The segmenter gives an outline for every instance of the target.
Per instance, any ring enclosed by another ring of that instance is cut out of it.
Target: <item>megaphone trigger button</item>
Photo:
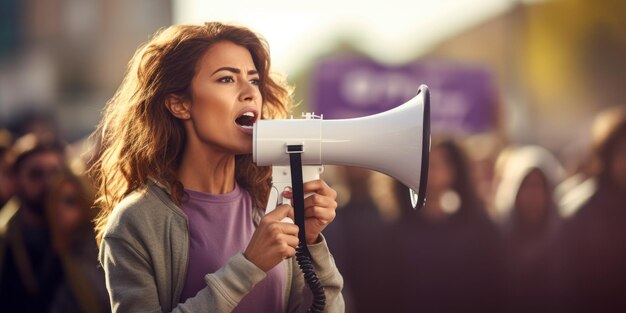
[[[293,218],[292,220],[290,217],[286,217],[282,219],[281,222],[286,223],[294,224]]]
[[[292,196],[292,191],[291,187],[285,187],[282,193],[282,196],[286,198],[291,198]]]

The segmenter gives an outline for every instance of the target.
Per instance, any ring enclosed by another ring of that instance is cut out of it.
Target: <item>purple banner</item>
[[[370,115],[385,111],[400,105],[415,96],[419,85],[426,84],[431,90],[431,125],[433,133],[460,134],[470,134],[495,130],[496,123],[497,94],[490,75],[486,70],[460,66],[456,64],[419,62],[400,66],[387,66],[363,57],[347,56],[336,56],[324,59],[317,64],[312,78],[310,110],[318,114],[323,114],[326,119],[352,118]]]

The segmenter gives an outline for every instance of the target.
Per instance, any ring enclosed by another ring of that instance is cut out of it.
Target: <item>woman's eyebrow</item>
[[[241,70],[237,68],[233,67],[220,67],[211,74],[212,75],[220,71],[228,71],[236,74],[240,74],[241,72]],[[246,73],[249,75],[253,75],[258,74],[258,71],[256,70],[250,70]]]

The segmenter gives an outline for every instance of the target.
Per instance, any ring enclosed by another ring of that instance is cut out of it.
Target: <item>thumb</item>
[[[280,205],[274,210],[266,215],[267,216],[271,218],[279,221],[286,217],[294,218],[294,214],[293,207],[289,205],[285,204],[281,204],[283,205]]]

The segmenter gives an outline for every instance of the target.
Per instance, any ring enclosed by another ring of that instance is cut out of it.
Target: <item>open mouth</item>
[[[236,124],[245,129],[252,129],[254,124],[256,121],[257,117],[255,113],[256,112],[247,111],[249,112],[245,112],[241,115],[235,120]]]

